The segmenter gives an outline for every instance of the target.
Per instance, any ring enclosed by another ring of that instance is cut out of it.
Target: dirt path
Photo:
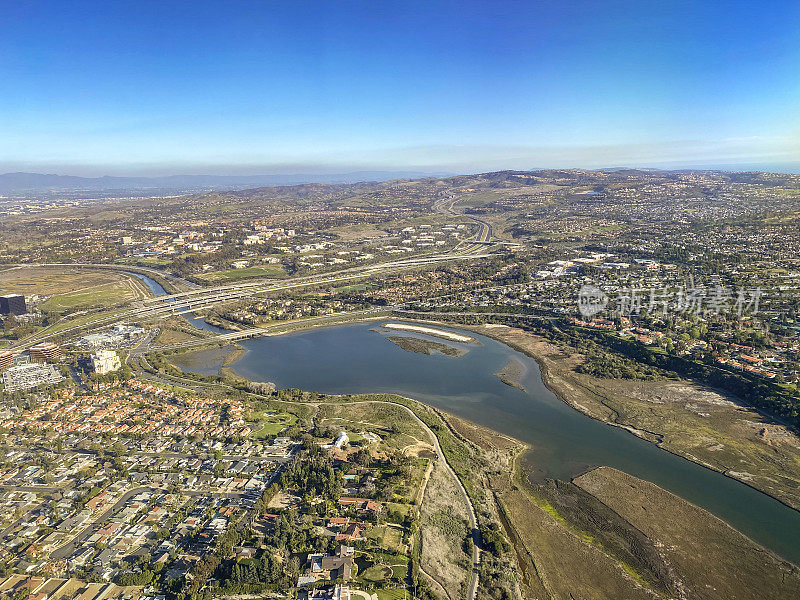
[[[382,404],[395,406],[407,412],[427,433],[433,445],[436,455],[455,482],[458,488],[467,509],[473,539],[472,572],[466,600],[472,600],[476,597],[480,562],[480,534],[474,507],[461,481],[448,461],[440,445],[438,438],[432,429],[409,407],[400,403],[383,400],[361,400],[345,403],[350,405],[363,404]],[[313,403],[318,407],[325,405],[331,405],[342,406],[342,402]],[[283,401],[284,403],[307,406],[309,403],[294,401]],[[224,384],[214,384],[215,387],[232,388]],[[251,394],[254,396],[272,400],[274,399],[257,394]],[[191,382],[201,387],[206,384]],[[155,380],[162,381],[160,377],[156,376]],[[406,399],[416,403],[411,397]],[[145,375],[152,377],[151,372]]]

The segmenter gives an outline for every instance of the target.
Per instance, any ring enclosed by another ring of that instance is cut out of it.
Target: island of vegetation
[[[504,383],[512,387],[515,387],[523,391],[527,391],[520,381],[525,374],[525,366],[515,359],[513,357],[502,369],[494,374]]]
[[[469,350],[434,341],[410,336],[387,336],[386,339],[407,351],[430,355],[435,353],[453,357],[460,357],[466,354]]]

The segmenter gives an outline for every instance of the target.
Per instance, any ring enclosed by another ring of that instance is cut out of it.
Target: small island
[[[517,360],[512,358],[501,370],[495,373],[495,376],[499,378],[504,383],[512,387],[515,387],[523,391],[526,391],[525,387],[521,384],[521,380],[525,373],[525,366]]]
[[[407,336],[387,336],[385,339],[395,344],[404,350],[424,354],[431,355],[435,353],[458,358],[465,355],[468,351],[467,350],[431,340]]]
[[[403,323],[385,323],[382,328],[388,329],[417,332],[458,342],[467,343],[474,342],[476,338],[441,329],[425,326],[414,325]]]

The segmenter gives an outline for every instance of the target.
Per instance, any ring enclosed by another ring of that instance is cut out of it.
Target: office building
[[[121,365],[120,360],[116,352],[112,350],[100,350],[92,355],[92,367],[95,372],[102,375],[108,373],[118,370]]]
[[[56,362],[62,358],[62,351],[58,345],[51,342],[42,342],[31,347],[29,351],[31,363]]]
[[[9,294],[0,296],[0,314],[8,314],[21,315],[27,312],[25,297],[19,294]]]

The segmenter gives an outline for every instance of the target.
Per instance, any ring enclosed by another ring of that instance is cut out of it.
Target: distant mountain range
[[[0,174],[0,192],[71,191],[138,190],[179,191],[205,190],[304,184],[307,183],[327,183],[332,184],[419,178],[447,176],[451,173],[433,173],[396,171],[359,171],[343,174],[280,174],[258,175],[177,175],[158,177],[116,177],[112,176],[88,177],[20,172]]]

